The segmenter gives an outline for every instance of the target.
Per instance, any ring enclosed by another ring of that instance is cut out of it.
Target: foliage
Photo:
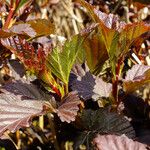
[[[134,140],[129,139],[125,136],[123,135],[119,137],[120,136],[110,135],[106,135],[102,136],[98,135],[94,140],[94,141],[97,145],[98,150],[99,149],[103,149],[105,150],[110,149],[110,148],[115,150],[116,149],[129,150],[133,148],[133,147],[140,150],[140,149],[143,150],[141,149],[145,150],[147,149],[145,145],[137,142],[132,141]],[[110,143],[111,140],[111,144],[107,144]]]
[[[134,120],[135,116],[128,116],[133,108],[138,105],[136,103],[131,106],[127,105],[129,99],[139,90],[150,83],[150,67],[146,61],[141,51],[141,47],[150,38],[150,24],[141,21],[139,22],[126,23],[118,18],[120,17],[112,13],[108,14],[99,10],[84,0],[75,0],[75,6],[79,8],[84,7],[91,18],[93,23],[61,44],[57,40],[53,41],[57,29],[54,24],[48,19],[32,18],[33,6],[38,6],[38,2],[34,1],[18,0],[10,0],[0,4],[7,13],[3,19],[2,26],[0,30],[0,45],[1,49],[0,58],[2,65],[0,80],[4,74],[4,78],[8,82],[1,82],[0,93],[0,135],[2,139],[4,135],[12,140],[15,136],[21,138],[20,131],[31,135],[35,132],[35,136],[43,144],[49,144],[56,149],[69,149],[66,144],[71,140],[73,143],[70,148],[78,149],[83,145],[88,149],[93,149],[95,145],[99,149],[110,149],[110,145],[116,149],[137,149],[145,149],[146,145],[130,140],[135,138],[138,134],[136,130],[136,126],[142,126],[141,121],[144,127],[148,128],[149,120],[148,114],[150,109],[147,99],[142,99],[143,104],[142,113],[146,110],[146,114],[142,120]],[[79,21],[73,11],[69,11],[72,18],[73,25],[76,29],[74,20]],[[49,6],[59,3],[58,1],[45,2],[42,7],[49,3]],[[46,123],[47,127],[46,131],[37,127],[37,121],[42,129]],[[62,0],[62,5],[66,8],[66,3]],[[67,136],[61,139],[62,134]],[[37,8],[36,13],[41,9]],[[64,126],[69,127],[64,130]],[[142,109],[136,109],[138,112]],[[15,58],[11,59],[14,54]],[[106,144],[111,143],[112,145]]]

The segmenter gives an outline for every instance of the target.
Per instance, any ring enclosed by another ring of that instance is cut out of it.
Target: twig
[[[123,0],[119,0],[116,6],[112,12],[110,12],[114,14],[118,9]]]

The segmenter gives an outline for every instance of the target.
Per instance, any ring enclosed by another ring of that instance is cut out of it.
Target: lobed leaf
[[[138,65],[135,65],[127,72],[123,85],[124,90],[128,93],[129,91],[129,93],[134,91],[145,84],[150,82],[150,66],[140,65],[136,64]]]
[[[5,84],[5,85],[1,87],[1,92],[4,92],[0,94],[0,135],[1,135],[7,130],[11,130],[9,131],[14,132],[18,129],[24,127],[29,127],[31,119],[35,116],[37,116],[42,115],[46,113],[45,104],[46,100],[51,101],[51,96],[45,93],[38,89],[37,88],[36,86],[30,83],[25,80],[16,80],[11,83]]]
[[[120,135],[124,134],[131,138],[133,138],[135,137],[135,133],[132,127],[129,122],[125,117],[114,112],[109,112],[108,108],[101,108],[101,109],[94,111],[96,110],[89,110],[91,109],[85,110],[83,110],[83,111],[80,118],[81,120],[82,130],[79,135],[76,139],[74,147],[76,149],[78,149],[79,145],[84,144],[85,144],[87,149],[92,149],[92,145],[91,143],[96,134],[102,134],[100,135],[107,134],[113,134]]]
[[[68,123],[72,122],[70,121],[75,121],[75,118],[77,114],[77,112],[79,109],[78,105],[80,104],[80,100],[77,94],[77,92],[70,92],[69,94],[62,99],[62,102],[58,108],[57,113],[63,123],[65,121]]]
[[[143,144],[132,140],[133,139],[129,139],[127,136],[123,135],[119,136],[113,135],[97,135],[97,137],[93,140],[95,145],[96,145],[97,150],[111,150],[109,149],[114,150],[134,150],[132,149],[137,150],[144,150],[148,149],[145,147],[147,146]]]
[[[71,41],[67,41],[64,46],[62,50],[63,51],[59,50],[61,49],[55,48],[51,54],[50,53],[47,59],[47,66],[53,73],[55,75],[66,84],[68,84],[69,77],[71,69],[77,57],[78,53],[78,51],[82,50],[82,46],[81,45],[83,42],[83,40],[81,40],[80,35],[77,35],[73,37]]]
[[[82,72],[82,76],[77,75],[77,79],[73,81],[72,80],[71,86],[72,90],[76,90],[78,92],[79,96],[85,100],[91,99],[96,100],[102,97],[109,97],[110,94],[112,89],[112,85],[109,83],[105,82],[101,79],[102,78],[96,77],[93,75],[88,71],[87,71],[83,74]],[[83,69],[81,68],[77,68],[81,70],[80,71],[81,73]]]
[[[2,86],[0,90],[6,94],[11,95],[15,95],[13,96],[19,97],[17,98],[21,100],[28,99],[34,99],[43,100],[47,100],[46,96],[45,98],[46,94],[42,93],[42,91],[41,91],[34,85],[29,82],[28,82],[25,80],[17,80],[15,81],[14,81],[10,83],[6,84],[3,86]],[[50,100],[50,97],[49,98]]]
[[[11,130],[9,131],[14,132],[20,128],[25,127],[29,127],[31,119],[35,116],[43,115],[45,112],[43,108],[44,104],[44,102],[40,101],[33,100],[29,99],[22,100],[17,96],[13,94],[6,94],[2,93],[1,95],[0,93],[0,136],[7,130]]]

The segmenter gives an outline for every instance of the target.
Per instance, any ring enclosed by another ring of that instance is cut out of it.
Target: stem
[[[15,10],[13,7],[11,7],[8,15],[5,23],[3,29],[8,29],[8,28],[10,24],[10,22],[13,17]]]
[[[112,12],[114,14],[118,9],[123,0],[119,0],[117,4]]]
[[[119,76],[120,70],[122,63],[122,56],[118,61],[116,68],[116,77],[114,77],[113,82],[113,88],[112,92],[115,102],[116,100],[117,106],[118,106],[120,102],[119,103],[118,96],[118,88]]]
[[[52,117],[50,113],[47,114],[48,118],[50,127],[52,131],[54,142],[54,146],[56,150],[60,150],[59,146],[56,135],[55,127]]]
[[[68,84],[65,84],[64,88],[65,86],[65,94],[68,94]]]

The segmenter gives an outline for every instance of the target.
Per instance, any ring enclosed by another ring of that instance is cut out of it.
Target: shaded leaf
[[[22,65],[19,61],[15,60],[9,60],[9,61],[8,65],[11,71],[11,75],[14,79],[15,77],[15,80],[19,80],[21,78],[25,75],[25,69],[23,65],[23,63]]]
[[[14,132],[20,128],[25,127],[29,127],[30,123],[32,117],[41,115],[45,113],[43,109],[43,105],[44,105],[42,101],[31,100],[31,99],[22,100],[17,96],[16,96],[13,94],[6,94],[2,93],[1,95],[0,93],[0,135],[1,135],[7,130],[11,130],[9,131]]]
[[[137,150],[144,150],[148,149],[145,147],[147,146],[143,144],[132,140],[133,139],[130,139],[124,135],[119,136],[113,135],[97,135],[97,136],[94,140],[94,144],[95,144],[98,150],[111,150],[109,149],[114,150],[134,150],[132,149]]]
[[[69,123],[72,121],[75,121],[75,118],[77,114],[77,112],[79,109],[78,105],[80,104],[80,100],[76,92],[70,92],[69,94],[62,99],[62,102],[58,108],[57,113],[63,123],[65,121]]]
[[[10,83],[6,84],[3,86],[2,86],[0,90],[6,94],[10,95],[14,95],[15,96],[21,100],[27,99],[31,99],[34,100],[32,99],[46,100],[50,100],[51,97],[49,96],[48,98],[45,92],[45,94],[34,85],[29,82],[28,82],[25,80],[17,80],[15,81],[14,81]]]
[[[82,39],[81,41],[80,35],[77,35],[73,37],[71,41],[67,41],[64,46],[62,50],[58,49],[60,48],[55,48],[51,54],[50,53],[47,59],[47,66],[54,74],[55,75],[66,84],[68,84],[69,77],[71,69],[75,61],[78,54],[78,51],[82,50],[82,46],[81,45],[83,41]]]
[[[79,135],[79,137],[82,137],[82,140],[80,139],[82,142],[82,143],[78,141],[78,138],[77,139],[75,142],[75,146],[77,150],[78,148],[78,143],[81,144],[86,144],[89,150],[91,149],[91,143],[96,134],[114,134],[119,135],[126,134],[129,138],[133,138],[135,137],[135,133],[132,127],[129,122],[125,117],[114,112],[109,112],[109,110],[105,108],[106,109],[101,108],[101,109],[95,111],[93,110],[84,110],[81,115],[82,132]]]
[[[138,2],[144,4],[148,4],[146,5],[150,4],[150,1],[144,0],[133,0],[133,2]]]
[[[135,65],[128,71],[123,84],[123,87],[126,92],[132,92],[134,91],[145,84],[149,82],[150,82],[150,66],[140,65],[136,64],[138,65]]]
[[[83,111],[81,118],[81,120],[83,124],[83,128],[85,129],[94,131],[102,134],[106,133],[110,133],[119,134],[117,135],[125,134],[129,137],[134,137],[134,131],[130,124],[130,123],[125,117],[114,112],[108,112],[110,111],[106,108],[102,108],[100,109],[95,111],[93,110],[87,110]]]
[[[91,98],[95,100],[96,100],[102,97],[109,97],[110,94],[112,89],[112,85],[109,83],[105,82],[100,78],[96,77],[93,75],[88,71],[89,72],[85,72],[85,75],[81,76],[77,75],[77,80],[74,80],[71,85],[71,87],[72,89],[77,91],[80,97],[84,99],[85,100],[91,99]],[[82,70],[82,68],[79,69]]]

